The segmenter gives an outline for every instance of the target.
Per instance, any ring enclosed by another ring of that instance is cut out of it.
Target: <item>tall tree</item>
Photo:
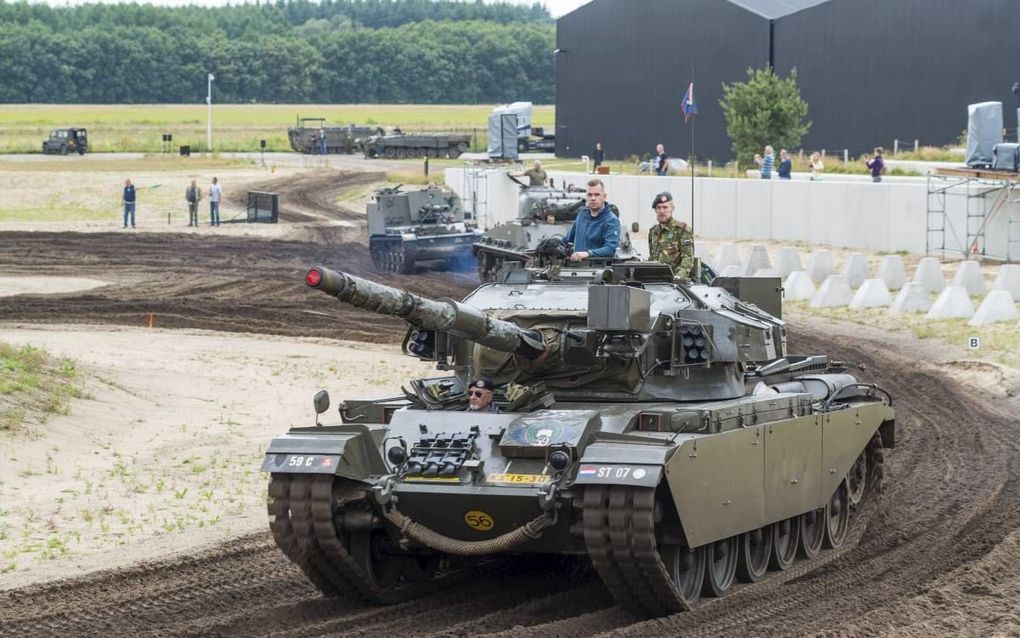
[[[748,81],[723,84],[723,97],[720,102],[726,121],[726,131],[731,140],[733,153],[739,162],[750,162],[755,153],[760,153],[765,145],[770,144],[777,148],[798,149],[801,140],[810,128],[811,122],[805,120],[808,112],[808,104],[802,99],[796,80],[796,69],[792,70],[789,77],[784,79],[776,75],[770,66],[760,69],[748,68]]]

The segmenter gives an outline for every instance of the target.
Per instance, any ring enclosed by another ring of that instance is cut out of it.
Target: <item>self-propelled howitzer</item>
[[[342,402],[339,423],[296,428],[272,441],[261,469],[271,474],[269,512],[275,541],[321,591],[388,604],[437,587],[464,556],[518,553],[586,556],[621,606],[652,617],[689,609],[701,595],[722,596],[737,579],[751,583],[846,541],[851,515],[880,490],[883,474],[884,449],[895,444],[894,416],[889,396],[875,385],[862,383],[826,356],[787,354],[784,322],[718,287],[677,284],[666,265],[628,262],[601,268],[510,269],[498,283],[484,284],[461,301],[433,300],[342,273],[313,267],[305,283],[360,308],[405,319],[410,325],[402,348],[411,356],[432,361],[448,375],[408,381],[400,398]],[[481,376],[495,382],[495,411],[467,411],[468,384]],[[317,396],[316,410],[325,411],[329,398]]]

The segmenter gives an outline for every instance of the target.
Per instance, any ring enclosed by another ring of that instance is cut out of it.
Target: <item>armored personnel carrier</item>
[[[569,232],[577,213],[585,204],[584,191],[573,191],[541,186],[526,186],[513,176],[508,174],[509,178],[520,186],[518,213],[515,219],[489,227],[473,248],[478,263],[479,275],[481,282],[492,282],[504,263],[511,262],[541,266],[546,264],[546,251],[539,249],[551,239],[562,239]],[[628,233],[621,227],[621,236],[615,259],[621,260],[638,258]]]
[[[296,152],[307,154],[317,154],[321,152],[320,133],[324,131],[326,138],[326,154],[350,154],[360,151],[360,140],[375,135],[380,135],[385,132],[379,127],[358,126],[354,124],[339,126],[327,126],[324,118],[298,118],[295,127],[288,128],[288,139],[292,149]]]
[[[382,603],[398,602],[433,588],[454,569],[483,555],[512,553],[587,557],[621,606],[650,618],[690,609],[701,596],[723,596],[736,581],[753,582],[847,542],[850,520],[882,487],[884,449],[895,445],[892,398],[878,386],[862,383],[824,354],[788,354],[784,322],[716,287],[675,283],[667,265],[630,262],[599,268],[508,269],[499,282],[482,285],[462,301],[429,299],[340,272],[312,267],[305,276],[306,285],[354,306],[408,321],[404,353],[434,363],[444,376],[409,380],[398,399],[343,401],[337,420],[294,429],[270,442],[261,470],[270,473],[268,513],[275,542],[321,591]],[[494,410],[465,411],[469,391],[485,396],[479,385],[494,389]],[[319,414],[328,409],[329,396],[322,390],[314,401]]]
[[[472,245],[482,234],[466,220],[460,199],[452,190],[431,186],[418,190],[402,191],[400,186],[378,190],[367,208],[370,251],[376,270],[408,274],[413,272],[415,264],[420,261],[441,259],[461,263],[472,260]]]
[[[366,158],[377,158],[381,157],[389,159],[396,158],[456,158],[468,150],[470,143],[470,134],[450,134],[440,133],[432,134],[420,133],[411,134],[374,135],[362,141],[362,150]]]

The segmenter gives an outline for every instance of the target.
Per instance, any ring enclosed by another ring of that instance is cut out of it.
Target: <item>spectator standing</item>
[[[811,181],[819,181],[822,177],[822,173],[824,170],[824,165],[822,161],[820,153],[816,151],[812,153],[810,157],[811,177]]]
[[[777,172],[779,180],[791,180],[792,161],[787,150],[785,149],[781,149],[780,154],[780,161]]]
[[[874,157],[870,160],[866,162],[866,166],[870,169],[873,182],[877,183],[882,181],[882,176],[885,172],[885,165],[882,157],[883,149],[882,147],[874,147]]]
[[[323,155],[327,154],[327,142],[326,133],[324,127],[321,127],[318,135],[319,153]]]
[[[662,176],[668,175],[667,174],[669,166],[669,161],[664,148],[664,145],[660,143],[656,147],[656,162],[655,169],[657,175]]]
[[[122,195],[122,203],[124,211],[124,228],[128,227],[129,220],[132,228],[135,228],[136,198],[136,190],[130,179],[126,179]]]
[[[198,207],[201,196],[201,189],[197,187],[196,180],[192,180],[190,185],[186,190],[186,200],[189,212],[189,222],[188,226],[198,226]]]
[[[596,142],[595,148],[593,153],[594,163],[593,172],[598,172],[599,167],[603,165],[604,159],[604,153],[601,142]]]
[[[211,226],[220,226],[220,201],[222,194],[222,190],[218,183],[218,179],[213,176],[209,192]]]
[[[762,179],[771,179],[774,165],[774,148],[770,145],[766,145],[764,149],[764,156],[756,156],[755,161],[757,165],[759,165]]]

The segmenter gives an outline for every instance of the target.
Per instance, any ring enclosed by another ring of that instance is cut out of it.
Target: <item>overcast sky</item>
[[[541,4],[545,5],[553,17],[558,17],[573,10],[591,0],[538,0]],[[172,6],[186,5],[190,4],[204,6],[222,5],[227,4],[229,0],[133,0],[142,4],[148,4]],[[102,2],[106,3],[121,2],[126,0],[29,0],[30,2],[43,3],[55,6],[84,4],[90,2]],[[515,4],[531,5],[535,0],[503,0]],[[233,0],[231,4],[240,4],[240,0]],[[247,0],[252,2],[255,0]]]

